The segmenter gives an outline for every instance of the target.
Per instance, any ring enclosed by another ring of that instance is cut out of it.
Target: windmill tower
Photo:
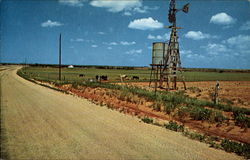
[[[175,6],[175,0],[170,0],[169,11],[168,16],[168,20],[172,25],[167,28],[171,29],[170,39],[168,43],[164,43],[163,47],[161,48],[162,52],[161,52],[163,59],[159,62],[161,63],[154,64],[154,53],[155,47],[153,43],[153,63],[151,64],[152,68],[151,75],[151,78],[153,73],[155,78],[156,76],[155,83],[155,87],[165,88],[169,90],[169,89],[173,89],[176,90],[177,88],[177,77],[180,77],[184,85],[185,90],[186,89],[186,85],[184,80],[184,76],[182,74],[181,66],[181,62],[179,48],[179,44],[178,40],[177,29],[181,29],[182,28],[176,26],[176,14],[178,11],[182,11],[186,13],[188,12],[189,3],[185,5],[184,5],[182,9],[176,9]],[[157,83],[159,80],[159,86]],[[150,79],[150,83],[151,85],[151,81]]]

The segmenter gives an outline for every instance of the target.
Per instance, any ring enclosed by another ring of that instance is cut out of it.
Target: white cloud
[[[103,35],[106,33],[104,32],[98,32],[98,34]]]
[[[203,33],[200,31],[191,31],[187,32],[184,36],[187,38],[189,38],[195,40],[207,39],[212,38],[218,38],[218,36],[213,36],[209,34]]]
[[[95,48],[99,46],[97,45],[91,45],[91,47]]]
[[[76,38],[76,39],[71,38],[70,41],[71,42],[82,42],[93,43],[95,41],[93,40],[88,40],[80,38]]]
[[[141,0],[132,0],[126,1],[110,0],[94,0],[90,2],[90,6],[91,5],[95,7],[99,7],[106,8],[109,10],[107,11],[114,12],[119,12],[125,10],[127,10],[133,8],[142,6],[142,4]]]
[[[201,59],[206,57],[204,55],[196,54],[187,54],[186,57],[190,59]]]
[[[130,55],[134,54],[138,54],[142,53],[142,49],[138,49],[138,50],[133,49],[131,50],[126,52],[126,54],[132,54]]]
[[[214,55],[218,55],[218,54],[230,52],[232,50],[228,49],[225,45],[222,44],[210,43],[206,46],[202,46],[201,48],[204,48],[207,52],[209,54]]]
[[[192,54],[192,51],[190,50],[180,50],[180,54],[183,55],[187,55]]]
[[[137,43],[133,41],[132,42],[122,41],[121,41],[120,44],[123,45],[133,45]]]
[[[154,20],[152,17],[148,17],[148,18],[137,19],[129,23],[128,27],[132,29],[147,30],[153,30],[163,28],[163,24],[162,23],[157,21],[158,20]]]
[[[59,3],[65,5],[76,7],[81,7],[85,4],[82,3],[86,0],[59,0]]]
[[[219,13],[211,17],[210,22],[211,23],[222,25],[227,25],[235,23],[236,19],[232,18],[231,16],[226,13],[222,12],[223,13]]]
[[[127,16],[131,16],[133,14],[131,12],[127,11],[123,13],[125,14],[123,15]]]
[[[151,10],[156,10],[160,8],[156,6],[155,7],[141,6],[138,7],[130,8],[125,11],[124,14],[124,15],[128,16],[132,16],[130,15],[137,13],[143,13],[141,14],[146,13],[147,13]]]
[[[250,30],[250,20],[247,21],[247,22],[243,24],[240,28],[240,30]],[[249,0],[249,1],[250,1],[250,0]]]
[[[83,42],[84,40],[82,38],[78,38],[74,41],[79,42]]]
[[[107,47],[107,49],[111,50],[113,48],[111,47]]]
[[[47,21],[40,24],[42,25],[40,26],[45,27],[56,27],[64,25],[63,24],[59,22],[54,21],[54,22],[50,20]]]
[[[250,50],[250,36],[248,35],[239,35],[237,36],[231,37],[224,41],[221,42],[225,44],[230,44],[228,45],[236,47],[242,51],[244,50],[247,51],[245,50]]]
[[[103,42],[103,44],[108,45],[113,45],[114,46],[119,44],[117,42],[113,42],[107,43],[108,42]]]
[[[158,35],[155,36],[150,34],[146,37],[149,39],[156,40],[168,40],[170,37],[170,32],[163,35],[164,36]]]
[[[117,43],[116,42],[113,42],[109,43],[109,45],[117,45]]]

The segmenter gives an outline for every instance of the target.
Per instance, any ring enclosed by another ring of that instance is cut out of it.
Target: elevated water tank
[[[164,57],[166,56],[168,48],[168,43],[164,42],[154,42],[152,48],[152,65],[160,65],[164,64]]]

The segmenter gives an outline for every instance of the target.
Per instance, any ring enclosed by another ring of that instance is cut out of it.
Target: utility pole
[[[59,43],[59,80],[61,80],[61,34],[60,32]]]

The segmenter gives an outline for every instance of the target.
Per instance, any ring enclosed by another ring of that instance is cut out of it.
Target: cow
[[[101,78],[99,79],[104,80],[108,80],[108,76],[107,75],[103,75],[99,77]]]
[[[79,77],[84,77],[86,75],[82,74],[79,74]]]
[[[96,81],[100,80],[99,79],[99,75],[96,75]]]
[[[139,80],[139,76],[134,76],[133,75],[132,80]]]
[[[122,83],[128,76],[126,75],[121,75],[120,73],[120,78]]]

